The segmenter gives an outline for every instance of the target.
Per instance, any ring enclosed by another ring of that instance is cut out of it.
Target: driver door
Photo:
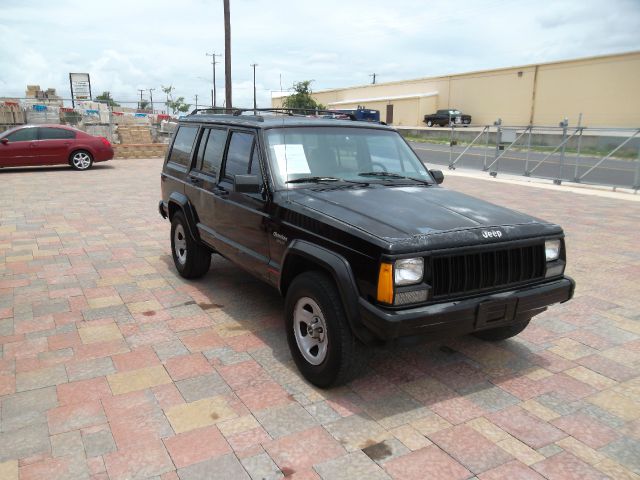
[[[33,165],[36,156],[37,144],[37,128],[33,127],[27,127],[15,131],[9,134],[5,137],[7,141],[0,142],[0,166],[5,167],[26,166]]]

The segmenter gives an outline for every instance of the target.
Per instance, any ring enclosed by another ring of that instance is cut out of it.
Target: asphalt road
[[[586,183],[624,187],[633,188],[636,171],[637,161],[631,160],[607,159],[580,181]],[[576,154],[566,154],[562,172],[560,170],[560,154],[554,154],[539,165],[548,153],[536,152],[529,152],[528,170],[532,171],[531,176],[552,179],[559,178],[566,181],[573,181],[576,176]],[[454,146],[451,155],[449,145],[409,142],[423,162],[429,166],[434,165],[442,165],[447,166],[464,150],[465,146]],[[481,146],[470,148],[458,161],[455,166],[459,168],[482,170],[486,156],[486,165],[490,167],[495,157],[495,147],[486,148]],[[527,164],[527,153],[518,151],[507,151],[489,170],[494,171],[522,175]],[[601,159],[600,157],[586,156],[579,156],[577,174],[579,178]]]

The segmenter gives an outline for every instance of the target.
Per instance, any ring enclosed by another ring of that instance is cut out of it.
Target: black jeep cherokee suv
[[[354,121],[277,115],[245,115],[238,111],[235,115],[194,113],[180,120],[161,174],[162,199],[159,204],[160,214],[171,221],[171,247],[176,268],[184,278],[198,278],[209,270],[212,253],[218,253],[277,288],[285,298],[284,320],[290,349],[298,368],[309,381],[323,388],[345,382],[358,370],[366,344],[433,338],[442,334],[473,334],[485,340],[502,340],[522,332],[533,316],[544,311],[551,304],[568,301],[573,295],[574,281],[565,275],[564,232],[559,226],[440,187],[442,172],[428,171],[402,137],[391,127]]]

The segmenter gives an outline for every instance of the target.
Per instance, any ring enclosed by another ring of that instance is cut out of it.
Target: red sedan
[[[0,134],[0,167],[33,166],[68,164],[77,170],[88,170],[94,162],[100,162],[109,160],[113,158],[114,152],[110,143],[106,138],[90,135],[80,130],[62,125],[25,125],[8,130]]]

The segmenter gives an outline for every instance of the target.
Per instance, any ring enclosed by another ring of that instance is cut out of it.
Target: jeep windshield
[[[435,183],[426,168],[397,132],[371,128],[316,126],[312,127],[287,127],[268,129],[266,132],[267,148],[274,177],[278,188],[291,188],[317,182],[323,179],[337,183],[341,181],[351,183],[355,182],[365,185],[369,183],[400,184],[430,184]]]

